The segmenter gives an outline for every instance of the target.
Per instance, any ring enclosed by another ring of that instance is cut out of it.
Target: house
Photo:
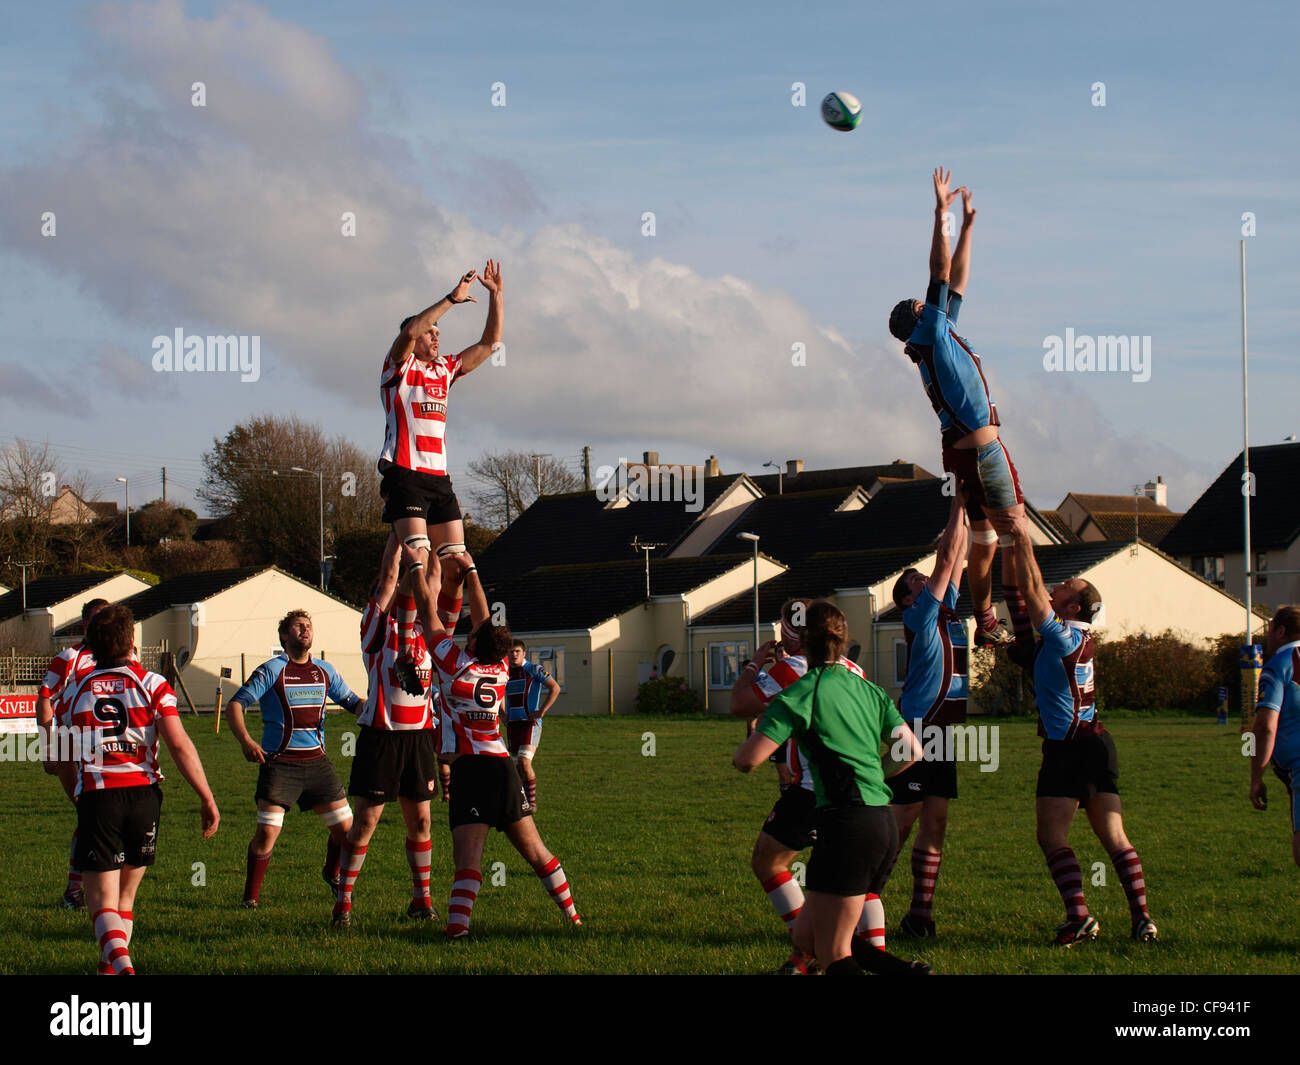
[[[1141,539],[1158,546],[1182,515],[1172,512],[1167,505],[1167,487],[1161,477],[1154,482],[1148,482],[1141,493],[1135,492],[1131,495],[1106,495],[1069,493],[1053,513],[1080,540],[1087,542]]]
[[[101,519],[116,517],[119,512],[117,502],[108,502],[86,501],[68,485],[62,485],[59,494],[50,505],[49,522],[56,525],[75,524],[89,524]]]
[[[0,596],[0,647],[22,647],[33,653],[56,653],[67,643],[56,638],[57,631],[72,622],[79,624],[82,606],[91,599],[102,598],[114,604],[150,587],[146,582],[128,573],[88,573],[72,576],[53,576],[27,581],[25,591],[21,586]]]
[[[1251,484],[1243,485],[1243,456],[1239,453],[1166,536],[1160,547],[1195,572],[1220,587],[1244,595],[1246,578],[1244,539],[1244,504],[1248,499],[1251,525],[1251,599],[1275,607],[1300,601],[1300,501],[1296,486],[1300,481],[1300,443],[1287,443],[1250,448]]]

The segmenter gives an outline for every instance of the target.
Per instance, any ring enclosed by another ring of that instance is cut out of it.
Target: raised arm
[[[1020,590],[1026,601],[1031,622],[1036,627],[1053,614],[1050,598],[1034,555],[1033,544],[1029,534],[1029,521],[1022,516],[1014,520],[1012,527],[1014,542],[1013,550],[1015,561],[1015,568]]]
[[[419,555],[409,545],[401,546],[401,559],[408,567],[403,579],[403,587],[409,589],[415,600],[417,615],[424,632],[426,646],[431,649],[448,634],[441,621],[436,610],[436,591],[431,591],[439,586],[441,579],[441,563],[435,554]],[[427,575],[423,571],[426,563],[428,568]]]
[[[734,683],[730,694],[729,711],[732,715],[751,721],[763,712],[765,704],[755,689],[755,684],[765,664],[777,657],[777,641],[768,641],[760,645],[754,658],[741,670]]]
[[[381,562],[378,581],[374,598],[380,613],[387,613],[392,607],[400,576],[400,545],[395,533],[390,533]]]
[[[452,291],[409,320],[400,331],[390,348],[386,361],[396,367],[406,360],[419,336],[429,331],[454,303],[477,302],[477,298],[469,294],[470,286],[476,275],[476,271],[471,270],[462,277]]]
[[[498,262],[489,259],[478,281],[490,292],[489,308],[484,330],[480,341],[461,352],[459,356],[461,361],[460,374],[469,373],[483,363],[492,353],[501,340],[503,327],[503,304],[501,270]]]
[[[955,574],[959,577],[961,565],[965,555],[966,537],[965,494],[959,490],[953,497],[947,524],[941,537],[937,552],[935,568],[926,585],[935,599],[942,603]]]
[[[946,210],[962,189],[949,191],[950,173],[941,167],[935,170],[933,176],[936,199],[935,219],[930,256],[930,281],[948,282],[950,276],[951,262],[949,238],[944,226]]]
[[[951,262],[950,292],[961,296],[965,295],[969,274],[970,249],[972,225],[976,213],[971,201],[971,193],[969,189],[963,188],[961,192],[963,207],[962,229]]]

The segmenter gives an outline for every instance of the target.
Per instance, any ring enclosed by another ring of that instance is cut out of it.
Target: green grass
[[[353,928],[341,934],[329,929],[330,897],[319,876],[326,834],[314,814],[289,814],[255,912],[239,910],[246,847],[254,829],[254,772],[228,734],[213,738],[210,719],[189,723],[223,814],[220,832],[206,843],[198,837],[197,800],[163,754],[166,793],[157,864],[146,876],[137,900],[133,958],[142,973],[750,973],[772,968],[786,956],[784,933],[749,869],[749,849],[776,792],[773,771],[736,774],[729,759],[744,730],[731,720],[560,718],[549,720],[539,755],[539,831],[566,869],[586,927],[570,929],[525,864],[497,832],[490,835],[471,942],[447,944],[437,928],[404,921],[410,889],[399,810],[390,806],[372,843],[355,894]],[[1040,756],[1031,721],[1001,721],[999,772],[981,773],[973,763],[960,767],[961,798],[953,807],[934,913],[942,938],[921,948],[894,936],[891,946],[946,973],[1274,973],[1300,970],[1300,934],[1291,918],[1297,889],[1283,789],[1272,785],[1273,808],[1261,815],[1248,807],[1248,768],[1235,729],[1208,720],[1123,716],[1111,722],[1120,756],[1126,827],[1144,862],[1152,908],[1163,941],[1153,948],[1129,942],[1126,900],[1114,871],[1080,814],[1070,840],[1083,866],[1088,903],[1103,927],[1100,941],[1063,952],[1044,946],[1062,912],[1034,839],[1033,789]],[[58,908],[73,813],[54,780],[30,763],[0,762],[0,835],[4,839],[10,907],[0,932],[0,973],[93,973],[96,953],[87,918]],[[434,904],[444,912],[452,871],[445,806],[434,803]],[[912,881],[904,854],[884,897],[891,930],[906,908]],[[330,716],[330,749],[336,752],[348,718]],[[1091,864],[1105,861],[1106,886],[1091,886]],[[196,861],[206,866],[206,887],[191,884]],[[655,757],[641,755],[646,731],[655,735]],[[490,883],[496,862],[505,863],[505,886]],[[348,759],[335,759],[346,783]]]

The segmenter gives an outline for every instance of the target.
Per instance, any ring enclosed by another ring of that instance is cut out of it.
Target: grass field
[[[539,830],[566,868],[585,927],[570,929],[527,866],[498,833],[489,838],[471,942],[447,944],[436,928],[401,919],[410,895],[399,811],[391,806],[370,847],[354,898],[354,926],[343,934],[329,929],[330,895],[318,876],[326,835],[314,814],[289,814],[255,912],[240,910],[245,850],[254,829],[254,772],[228,734],[211,735],[211,719],[187,719],[223,814],[219,834],[205,843],[199,836],[196,799],[163,753],[166,793],[157,864],[146,876],[137,901],[133,958],[141,973],[759,973],[777,966],[787,954],[784,932],[748,868],[753,839],[776,794],[774,771],[739,775],[729,763],[744,728],[730,720],[559,718],[549,720],[539,754]],[[1300,970],[1300,934],[1293,920],[1297,884],[1282,786],[1271,785],[1272,807],[1265,815],[1249,809],[1248,770],[1235,729],[1205,719],[1116,717],[1107,719],[1119,749],[1126,827],[1143,860],[1159,945],[1131,944],[1123,889],[1081,814],[1070,839],[1084,870],[1088,905],[1103,927],[1100,941],[1063,952],[1045,945],[1062,909],[1034,840],[1033,786],[1040,755],[1032,721],[1000,721],[1000,769],[985,775],[971,763],[960,767],[961,798],[953,808],[934,912],[941,938],[923,948],[893,936],[893,950],[927,959],[940,973],[1292,973]],[[89,974],[98,960],[87,918],[59,908],[74,813],[53,779],[28,762],[0,762],[0,833],[5,843],[10,912],[0,931],[0,973]],[[434,803],[434,905],[444,913],[452,870],[445,807]],[[904,855],[884,896],[891,933],[907,906],[912,878]],[[331,714],[328,743],[346,784],[349,760],[336,755],[350,718]],[[1106,886],[1091,886],[1090,865],[1105,861]],[[492,866],[504,862],[505,885],[492,885]],[[654,757],[642,755],[645,732],[654,733]],[[195,886],[194,863],[203,863],[207,885]]]

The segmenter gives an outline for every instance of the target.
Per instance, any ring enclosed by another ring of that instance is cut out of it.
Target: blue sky
[[[932,4],[926,21],[902,5],[661,4],[633,13],[598,3],[449,8],[399,3],[171,4],[46,5],[13,13],[0,53],[0,440],[46,440],[107,499],[131,476],[133,505],[158,495],[157,467],[168,465],[169,493],[187,500],[201,481],[199,454],[244,416],[291,409],[377,453],[383,430],[374,374],[400,319],[441,295],[461,271],[499,257],[505,274],[507,366],[478,370],[451,393],[449,436],[453,477],[483,449],[517,447],[574,459],[590,443],[597,465],[656,448],[664,460],[695,462],[715,453],[729,472],[798,456],[819,467],[909,459],[938,470],[937,428],[914,371],[884,327],[890,306],[924,290],[934,165],[972,187],[979,213],[963,328],[985,360],[1011,452],[1033,503],[1052,508],[1067,491],[1124,492],[1159,473],[1171,484],[1171,506],[1185,510],[1241,445],[1238,248],[1243,211],[1255,212],[1258,235],[1249,240],[1252,441],[1271,444],[1300,429],[1291,347],[1298,328],[1294,40],[1300,19],[1287,4],[1185,5]],[[175,330],[261,335],[263,371],[256,384],[151,371],[151,338]],[[1074,332],[1151,336],[1152,378],[1044,372],[1044,338]],[[861,127],[845,135],[823,126],[816,105],[831,88],[854,92],[865,106]],[[481,331],[485,303],[447,315],[444,347],[465,346]],[[339,236],[341,211],[358,213],[358,237]],[[42,211],[57,212],[57,237],[38,235]],[[205,81],[208,107],[190,107],[191,82]],[[806,345],[808,366],[790,366],[792,344]],[[806,84],[807,107],[791,106],[793,82]],[[506,107],[491,106],[493,82],[505,83]],[[1106,83],[1106,107],[1091,105],[1096,81]],[[645,211],[655,212],[655,236],[641,234]]]

